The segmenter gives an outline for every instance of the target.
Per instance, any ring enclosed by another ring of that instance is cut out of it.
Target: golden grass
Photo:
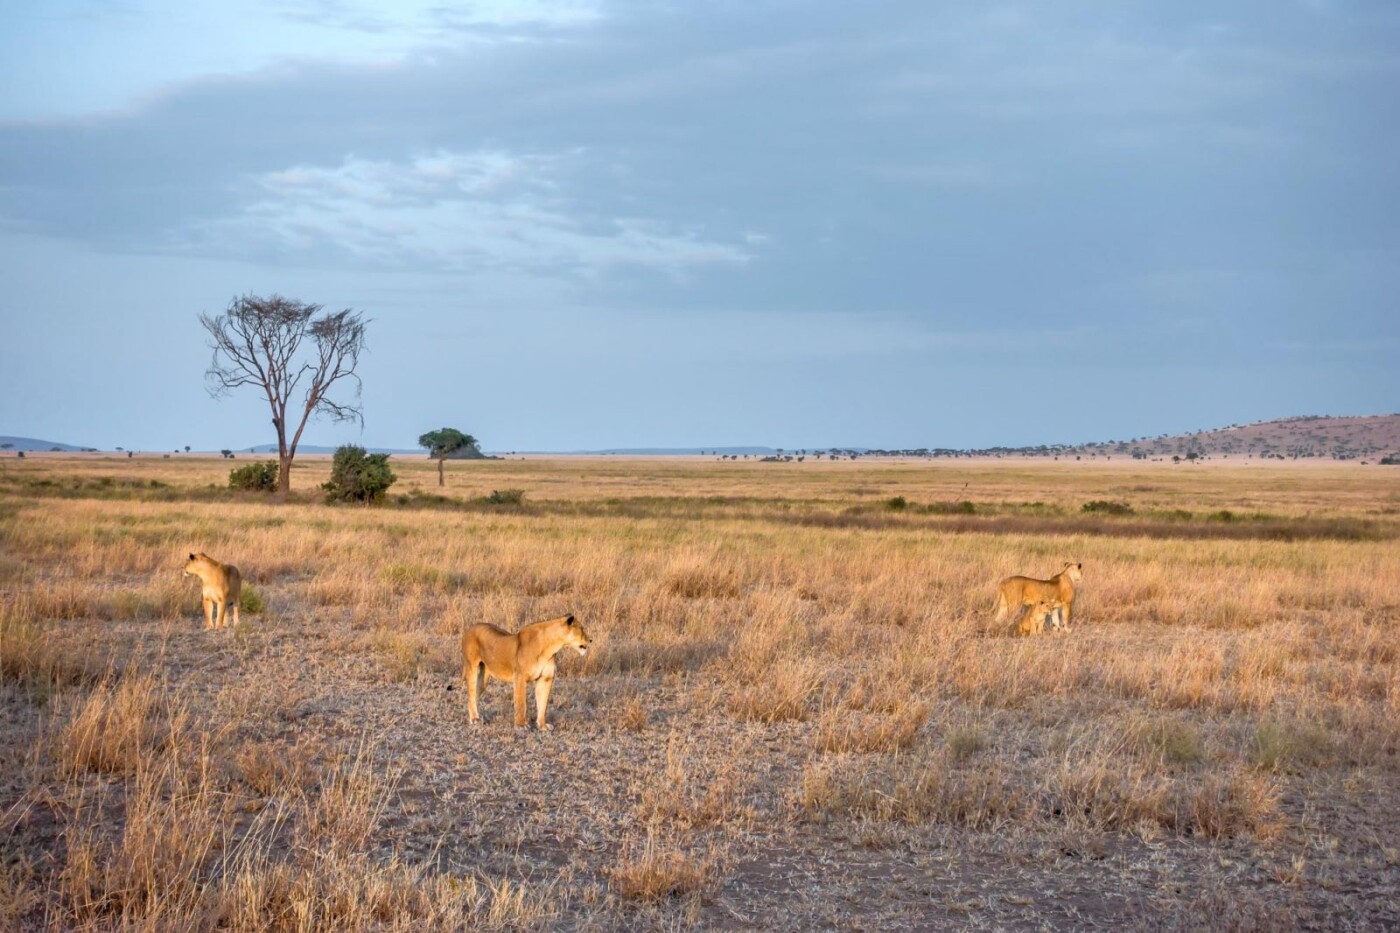
[[[645,903],[655,903],[671,898],[690,898],[703,897],[717,888],[723,858],[713,851],[693,852],[674,844],[661,843],[655,836],[649,834],[643,843],[630,845],[610,874],[612,886],[625,899]]]
[[[305,458],[288,505],[222,488],[229,464],[216,460],[34,456],[0,470],[0,664],[10,743],[32,749],[33,786],[0,805],[15,826],[61,812],[63,833],[15,837],[16,858],[0,870],[0,924],[152,928],[216,924],[235,929],[530,927],[559,918],[555,897],[599,926],[681,923],[665,905],[684,901],[716,924],[748,913],[705,915],[757,836],[794,842],[799,829],[826,841],[855,826],[880,849],[924,833],[1174,841],[1176,855],[1201,871],[1219,849],[1279,862],[1270,871],[1328,904],[1286,848],[1317,836],[1319,814],[1341,814],[1380,839],[1397,829],[1363,789],[1393,787],[1400,768],[1400,495],[1391,472],[1356,465],[1196,466],[995,462],[778,464],[585,460],[452,463],[440,498],[431,461],[394,462],[403,479],[382,509],[327,507],[314,500],[327,460]],[[482,619],[510,627],[572,611],[595,639],[588,659],[562,658],[552,700],[558,732],[515,737],[498,717],[460,734],[458,632]],[[989,626],[997,579],[1016,572],[1046,577],[1068,558],[1085,563],[1072,633],[1008,640]],[[238,565],[266,607],[237,634],[200,632],[198,584],[179,575],[191,549]],[[498,804],[519,795],[532,806],[479,813],[452,794],[455,787]],[[616,744],[594,788],[574,764]],[[1131,516],[1082,512],[1091,500],[1127,501]],[[578,780],[559,811],[536,789]],[[483,504],[490,490],[523,489],[520,505]],[[550,861],[570,866],[558,878],[522,868]],[[1273,918],[1282,901],[1264,891],[1256,913]],[[431,756],[409,759],[391,740]]]

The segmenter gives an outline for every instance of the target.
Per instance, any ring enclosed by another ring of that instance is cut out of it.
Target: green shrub
[[[908,503],[904,496],[896,496],[887,500],[884,504],[886,508],[892,511],[901,511],[907,508]]]
[[[485,497],[483,501],[490,505],[508,505],[519,506],[523,504],[525,496],[525,491],[518,489],[508,489],[504,490],[493,490],[491,494]]]
[[[1126,502],[1106,500],[1093,500],[1083,504],[1082,511],[1090,513],[1100,513],[1112,515],[1130,515],[1134,513],[1134,509]]]
[[[236,489],[270,492],[276,490],[278,479],[278,463],[272,459],[248,464],[230,471],[229,478],[229,487]]]
[[[321,487],[327,492],[327,502],[346,501],[362,502],[368,505],[379,501],[397,478],[388,465],[389,454],[367,454],[364,448],[354,445],[345,445],[337,448],[333,459],[331,479]]]
[[[239,605],[241,612],[255,615],[263,613],[266,608],[265,600],[250,586],[245,584],[241,587]]]

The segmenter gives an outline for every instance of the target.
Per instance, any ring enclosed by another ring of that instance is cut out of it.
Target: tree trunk
[[[288,497],[290,489],[290,473],[292,461],[292,456],[283,455],[279,457],[279,464],[277,493],[280,498],[285,501]]]
[[[444,474],[445,454],[440,454],[438,458],[439,464],[439,486],[442,487],[445,485]]]

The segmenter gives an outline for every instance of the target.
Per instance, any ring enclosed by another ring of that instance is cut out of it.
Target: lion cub
[[[1055,627],[1066,629],[1070,626],[1072,610],[1078,584],[1082,581],[1082,563],[1068,562],[1058,574],[1048,580],[1043,580],[1021,576],[1011,576],[999,583],[995,622],[999,624],[1006,621],[1010,613],[1043,600],[1055,601],[1062,604],[1062,614],[1056,617],[1061,620]]]
[[[527,726],[526,683],[535,682],[536,726],[542,730],[552,729],[546,722],[546,712],[556,668],[554,657],[563,648],[574,647],[581,656],[587,653],[591,641],[573,615],[528,624],[517,633],[511,634],[489,623],[480,623],[467,628],[462,637],[463,679],[467,682],[469,717],[472,723],[481,721],[477,700],[487,678],[514,681],[514,723],[517,729]]]
[[[1047,619],[1050,623],[1053,630],[1062,629],[1061,615],[1066,604],[1057,600],[1039,600],[1027,607],[1014,627],[1013,634],[1019,636],[1043,635]]]
[[[235,628],[239,625],[239,605],[241,594],[241,574],[235,566],[220,563],[201,552],[197,554],[191,553],[184,570],[185,575],[199,577],[203,582],[202,599],[207,629],[227,627],[229,608],[233,613],[233,624]]]

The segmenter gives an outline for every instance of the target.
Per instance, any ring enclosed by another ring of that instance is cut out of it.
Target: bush
[[[901,511],[907,508],[908,503],[904,496],[895,496],[885,501],[885,508],[892,511]]]
[[[363,447],[352,445],[345,445],[338,448],[334,454],[331,479],[321,487],[327,492],[327,502],[352,501],[371,504],[380,500],[397,478],[388,465],[389,454],[367,454]]]
[[[967,500],[959,501],[942,501],[929,504],[927,511],[936,514],[954,515],[959,514],[976,514],[977,508],[974,502]]]
[[[1112,515],[1129,515],[1134,514],[1134,509],[1126,502],[1106,500],[1093,500],[1083,504],[1082,511],[1092,513],[1100,513]]]
[[[276,490],[278,478],[278,463],[272,460],[248,464],[230,471],[229,478],[229,487],[236,489],[270,492]]]
[[[241,589],[239,605],[241,612],[255,615],[263,613],[266,608],[266,601],[251,586],[244,584]]]
[[[525,496],[525,491],[518,489],[508,489],[504,490],[493,490],[489,496],[484,497],[484,503],[491,505],[508,505],[519,506],[523,504]]]

